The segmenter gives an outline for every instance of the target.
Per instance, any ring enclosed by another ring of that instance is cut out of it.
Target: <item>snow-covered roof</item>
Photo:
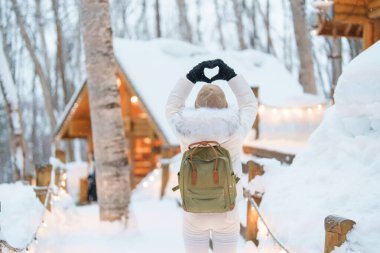
[[[301,86],[298,82],[277,59],[270,55],[255,50],[211,52],[203,48],[185,42],[165,39],[157,39],[149,41],[140,41],[114,38],[114,51],[117,61],[133,87],[170,144],[179,144],[166,120],[164,111],[167,97],[179,78],[185,76],[188,71],[199,62],[212,59],[221,58],[239,74],[243,75],[252,87],[256,86],[260,87],[259,95],[261,103],[279,106],[309,105],[321,103],[323,98],[304,94]],[[216,81],[223,89],[230,104],[236,104],[236,99],[225,81]],[[197,93],[202,85],[196,85],[187,101],[187,105],[193,105]]]

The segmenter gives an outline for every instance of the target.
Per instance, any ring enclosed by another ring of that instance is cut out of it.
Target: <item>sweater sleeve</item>
[[[238,103],[239,109],[240,123],[245,135],[251,129],[255,120],[257,112],[258,104],[257,100],[255,96],[247,82],[242,75],[238,75],[233,78],[228,82],[230,87],[235,95]]]
[[[185,102],[194,86],[195,85],[186,78],[181,78],[177,83],[174,88],[169,95],[166,105],[166,117],[169,123],[175,128],[174,123],[179,121],[181,117],[181,113],[185,107]]]

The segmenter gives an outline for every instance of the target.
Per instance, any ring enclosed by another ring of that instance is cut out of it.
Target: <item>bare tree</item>
[[[60,80],[61,85],[64,97],[64,100],[65,104],[68,103],[70,94],[68,84],[66,83],[65,70],[65,65],[63,47],[63,36],[61,20],[59,14],[59,4],[58,0],[52,0],[52,8],[53,10],[55,23],[57,39],[56,43],[57,61],[57,67],[59,72]]]
[[[203,37],[201,31],[201,13],[202,7],[201,0],[196,0],[197,11],[196,22],[196,31],[198,42],[199,43],[201,43],[203,39]]]
[[[227,48],[225,46],[225,45],[223,33],[222,22],[222,18],[223,18],[221,13],[220,12],[220,6],[218,2],[218,0],[214,0],[215,9],[217,17],[217,28],[219,35],[219,41],[222,48],[223,49]]]
[[[38,76],[40,81],[43,92],[45,106],[49,117],[50,125],[51,129],[53,130],[56,124],[56,120],[54,115],[52,101],[51,102],[50,84],[49,80],[46,76],[46,74],[38,58],[34,48],[31,40],[26,30],[24,21],[22,17],[16,0],[11,0],[13,9],[16,17],[16,21],[18,26],[20,30],[21,36],[23,40],[33,62]]]
[[[0,73],[0,89],[5,101],[6,109],[11,132],[10,140],[10,144],[11,158],[13,170],[13,179],[17,180],[25,178],[26,160],[26,156],[25,143],[24,139],[23,132],[20,109],[18,101],[17,93],[16,89],[9,65],[4,53],[2,38],[0,38],[0,66],[1,64]],[[2,37],[1,33],[0,37]]]
[[[294,29],[300,64],[299,81],[303,87],[304,92],[314,94],[318,93],[317,92],[314,71],[314,67],[312,51],[312,45],[309,33],[307,28],[305,8],[305,0],[290,0],[291,7],[293,15],[293,21]]]
[[[160,7],[159,0],[155,0],[155,11],[156,27],[156,37],[160,37],[162,36],[161,33],[161,22],[160,11]]]
[[[243,0],[242,4],[243,6],[243,8],[246,12],[248,17],[251,21],[251,26],[252,30],[249,36],[250,46],[253,48],[258,48],[259,40],[257,33],[256,11],[256,1],[252,1],[252,2],[251,6],[248,6],[246,0]]]
[[[109,221],[121,219],[128,216],[128,205],[130,197],[130,171],[126,154],[126,141],[121,117],[120,98],[115,75],[116,69],[113,52],[112,37],[112,31],[110,22],[109,7],[108,1],[86,0],[81,0],[81,21],[85,50],[88,88],[89,90],[91,121],[94,147],[98,201],[100,209],[100,219]]]
[[[242,16],[242,5],[240,1],[238,0],[232,0],[234,13],[235,14],[237,34],[238,35],[239,45],[240,49],[246,49],[247,47],[244,37],[244,30]]]
[[[44,27],[43,23],[43,19],[41,11],[41,0],[35,0],[36,6],[36,12],[35,17],[36,15],[37,26],[38,32],[40,39],[42,47],[39,50],[42,52],[44,61],[45,76],[50,79],[50,62],[48,57],[46,40]]]
[[[192,42],[192,30],[189,21],[187,17],[187,7],[185,1],[186,0],[176,0],[179,16],[179,31],[181,35],[181,38],[189,42]]]

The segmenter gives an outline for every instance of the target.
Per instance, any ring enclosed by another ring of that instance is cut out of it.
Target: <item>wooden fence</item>
[[[265,192],[257,192],[251,193],[245,190],[245,197],[248,199],[247,204],[247,209],[246,226],[241,225],[241,234],[247,241],[252,240],[256,245],[260,244],[257,237],[258,233],[258,219],[261,218],[269,233],[273,240],[286,252],[290,252],[273,234],[260,213],[259,207]],[[329,215],[324,219],[325,233],[325,238],[324,253],[329,253],[333,251],[335,247],[340,247],[346,240],[347,234],[353,227],[356,223],[352,220],[333,215]],[[256,176],[263,175],[265,172],[263,166],[253,161],[248,161],[246,166],[248,175],[248,183],[252,181]]]
[[[41,226],[46,226],[46,222],[44,219],[44,215],[46,210],[51,211],[51,199],[53,195],[59,195],[61,190],[66,190],[67,182],[65,164],[64,153],[62,154],[63,151],[57,151],[57,158],[53,158],[54,163],[42,166],[38,166],[36,170],[36,184],[33,188],[38,198],[44,206],[43,211],[41,215],[41,219],[37,228],[30,240],[22,247],[14,247],[5,240],[0,238],[0,253],[3,251],[3,247],[7,249],[10,253],[19,252],[28,252],[32,244],[37,241],[37,233]]]

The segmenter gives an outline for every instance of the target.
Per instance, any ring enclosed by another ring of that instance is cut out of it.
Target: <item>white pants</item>
[[[240,229],[240,221],[236,206],[233,211],[222,213],[191,213],[184,211],[183,214],[183,234],[185,245],[186,253],[207,253],[209,248],[210,234],[213,244],[213,253],[235,253],[237,250],[237,245]]]

